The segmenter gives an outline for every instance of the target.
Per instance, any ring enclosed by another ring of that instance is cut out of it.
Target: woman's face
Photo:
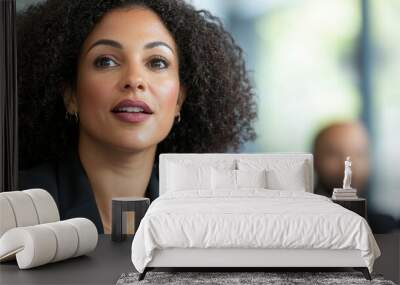
[[[179,79],[178,51],[174,39],[156,14],[150,10],[142,8],[132,8],[111,11],[104,16],[84,42],[79,61],[77,83],[76,89],[67,107],[70,112],[75,107],[79,114],[80,122],[80,140],[86,139],[124,151],[139,151],[156,145],[168,135],[183,100],[183,95]]]

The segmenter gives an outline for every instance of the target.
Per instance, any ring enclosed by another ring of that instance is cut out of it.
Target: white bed
[[[372,271],[374,260],[381,254],[366,220],[358,215],[332,202],[328,198],[313,194],[313,162],[311,154],[161,154],[160,159],[160,197],[151,204],[136,233],[132,245],[132,262],[143,278],[147,270],[156,267],[309,267],[349,267],[360,268],[368,279]]]

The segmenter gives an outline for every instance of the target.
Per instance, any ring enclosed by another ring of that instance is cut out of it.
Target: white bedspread
[[[372,271],[374,260],[380,256],[380,252],[369,226],[365,219],[354,213],[334,203],[325,197],[307,192],[248,189],[222,194],[216,197],[203,192],[200,196],[197,191],[188,191],[177,193],[167,193],[154,201],[141,222],[133,241],[132,248],[132,261],[136,269],[141,273],[152,258],[154,249],[175,248],[280,248],[325,249],[359,249],[367,267]]]

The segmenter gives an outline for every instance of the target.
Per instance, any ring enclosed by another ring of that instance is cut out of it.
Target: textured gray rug
[[[134,273],[122,274],[116,285],[149,284],[155,284],[159,285],[168,284],[176,285],[191,284],[211,284],[215,285],[220,284],[226,285],[239,284],[271,284],[275,285],[310,284],[326,284],[330,285],[363,284],[396,285],[392,281],[384,280],[382,276],[372,274],[373,281],[366,280],[361,272],[148,272],[144,280],[138,281],[139,273]]]

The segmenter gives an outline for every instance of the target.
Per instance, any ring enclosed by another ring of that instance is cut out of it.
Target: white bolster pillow
[[[0,261],[10,260],[16,256],[17,262],[20,269],[28,269],[48,263],[55,262],[69,258],[79,256],[87,253],[95,249],[98,239],[98,235],[96,227],[90,220],[83,218],[76,218],[68,220],[25,227],[19,227],[8,230],[0,239]]]

